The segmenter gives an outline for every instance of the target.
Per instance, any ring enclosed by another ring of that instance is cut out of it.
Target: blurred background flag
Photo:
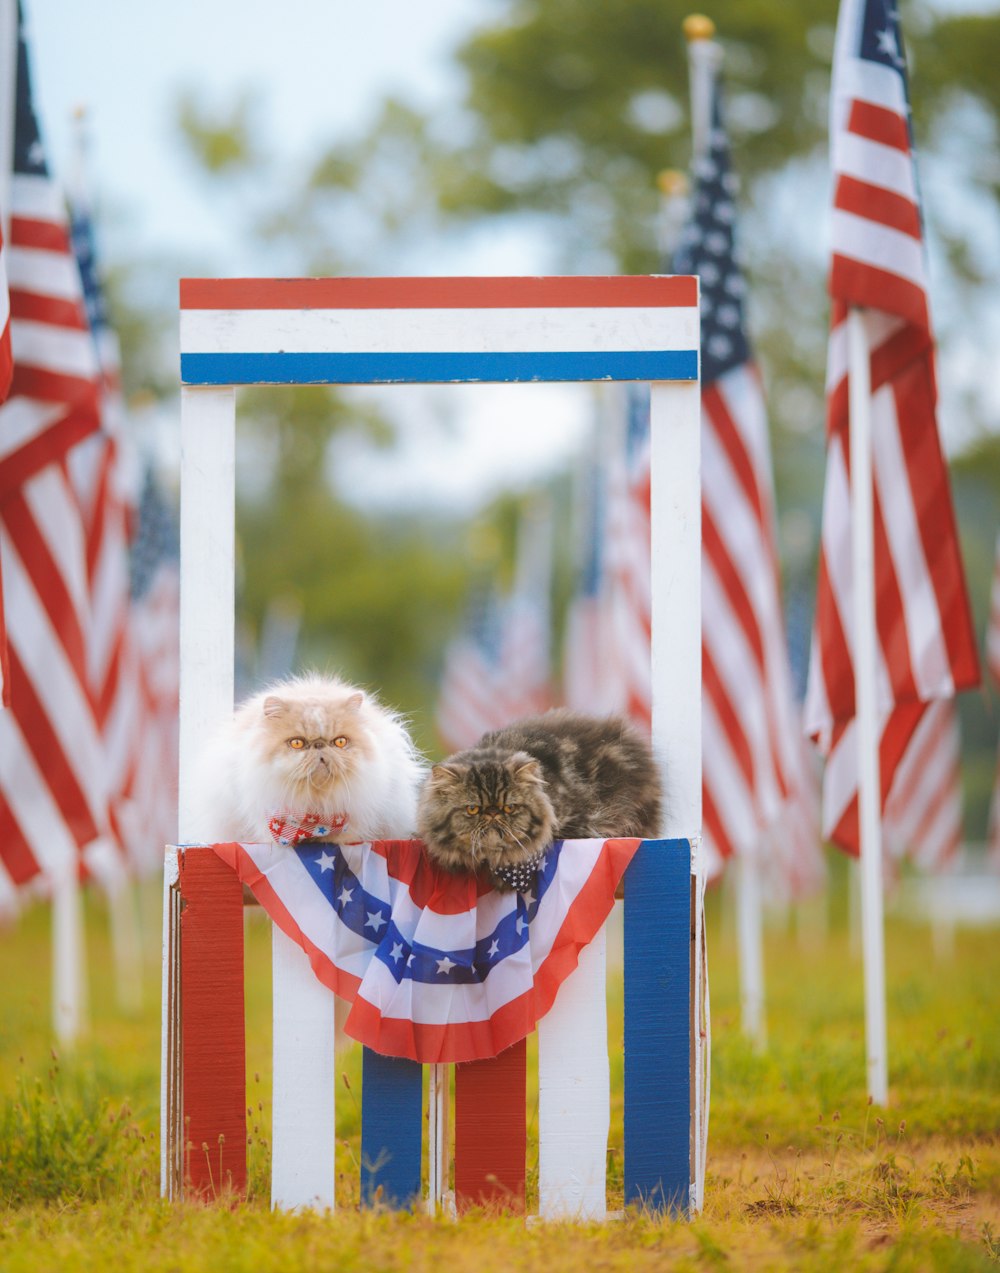
[[[938,699],[928,705],[900,762],[885,808],[885,848],[890,858],[897,861],[906,858],[925,871],[934,872],[945,870],[955,862],[962,840],[962,798],[960,764],[960,738],[957,712],[954,699]]]
[[[109,319],[99,274],[94,231],[84,170],[83,114],[79,114],[77,141],[78,171],[71,202],[71,241],[81,276],[88,319],[97,352],[101,384],[101,429],[73,448],[69,455],[69,470],[80,505],[86,543],[89,619],[87,638],[88,681],[104,749],[110,813],[118,848],[129,853],[118,817],[128,768],[139,742],[138,721],[137,665],[128,640],[130,602],[129,589],[129,534],[137,510],[136,469],[125,425],[118,341]]]
[[[601,715],[614,711],[620,706],[619,670],[613,638],[613,613],[606,530],[608,511],[607,465],[616,440],[608,400],[602,395],[594,428],[576,473],[575,526],[574,542],[577,546],[576,585],[567,611],[563,652],[563,700],[570,709]]]
[[[619,390],[623,423],[618,451],[608,468],[609,478],[607,538],[607,560],[613,604],[614,660],[620,691],[618,708],[648,735],[651,730],[651,680],[650,657],[651,622],[650,599],[650,415],[648,387],[644,384],[627,384]]]
[[[705,839],[712,874],[734,853],[773,859],[775,885],[785,893],[823,882],[815,785],[793,690],[783,618],[776,539],[772,464],[763,390],[746,335],[743,306],[745,283],[734,252],[735,183],[723,118],[717,46],[707,46],[697,56],[709,56],[711,98],[706,143],[696,149],[693,210],[673,259],[673,272],[700,276],[702,336],[702,555],[703,794]]]
[[[547,500],[539,500],[522,511],[519,521],[513,586],[502,594],[495,581],[484,575],[473,584],[463,630],[448,644],[440,683],[436,716],[438,732],[445,749],[452,751],[472,746],[484,732],[507,724],[515,719],[544,710],[553,703],[551,656],[552,515]]]
[[[9,644],[11,709],[0,714],[0,852],[10,881],[19,888],[45,875],[49,882],[75,874],[82,863],[97,871],[112,858],[102,745],[94,718],[87,673],[89,602],[84,527],[65,459],[69,449],[99,426],[99,381],[95,348],[87,323],[79,271],[71,251],[62,195],[49,175],[32,102],[25,42],[19,31],[10,238],[7,248],[14,366],[10,397],[0,410],[0,549],[4,565],[4,602]]]
[[[928,702],[978,684],[978,662],[946,468],[937,427],[934,358],[920,209],[910,133],[907,82],[898,16],[890,0],[843,0],[837,29],[831,105],[831,146],[834,181],[830,289],[832,304],[827,380],[827,453],[816,613],[807,697],[807,728],[827,758],[823,798],[823,832],[850,853],[859,851],[851,537],[847,323],[849,308],[864,310],[870,358],[877,653],[876,668],[882,808],[899,764]]]
[[[485,731],[503,724],[501,691],[502,605],[492,583],[482,579],[473,584],[462,629],[448,644],[445,653],[436,714],[437,731],[447,752],[459,750],[472,745]]]
[[[129,754],[130,765],[123,776],[119,812],[127,843],[140,872],[158,870],[162,865],[164,845],[177,841],[179,669],[179,532],[175,516],[152,469],[146,469],[129,560],[130,598],[128,645],[138,684],[136,744]]]

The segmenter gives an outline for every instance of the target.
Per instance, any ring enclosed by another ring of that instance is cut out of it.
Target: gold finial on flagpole
[[[705,40],[710,40],[714,37],[716,30],[714,22],[704,14],[690,14],[684,21],[682,25],[683,34],[689,42]]]
[[[658,189],[663,196],[670,198],[686,194],[689,186],[688,179],[684,172],[676,169],[665,169],[659,173],[656,180]]]

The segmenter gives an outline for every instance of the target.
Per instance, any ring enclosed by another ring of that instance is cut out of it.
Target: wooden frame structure
[[[382,384],[649,380],[651,405],[651,623],[653,740],[666,787],[664,841],[647,842],[626,875],[626,960],[630,946],[662,928],[666,879],[683,862],[682,907],[672,929],[676,959],[668,970],[648,956],[631,958],[626,1013],[640,1033],[626,1042],[626,1066],[654,1057],[663,1045],[646,1046],[682,1003],[686,1027],[671,1031],[672,1078],[658,1071],[655,1062],[626,1110],[626,1133],[638,1152],[630,1184],[626,1166],[626,1200],[669,1208],[698,1209],[704,1170],[701,1093],[707,1084],[700,969],[701,722],[698,295],[696,278],[682,277],[182,280],[180,845],[168,849],[164,886],[161,1188],[177,1197],[185,1179],[215,1190],[228,1178],[239,1185],[245,1095],[231,1081],[243,1060],[242,1001],[218,995],[242,976],[242,907],[235,877],[201,841],[191,817],[192,763],[204,735],[233,711],[235,386],[266,383]],[[274,1206],[333,1205],[333,998],[314,979],[303,954],[275,927]],[[588,947],[538,1032],[554,1058],[542,1128],[551,1171],[543,1167],[542,1215],[603,1215],[603,1172],[581,1179],[579,1142],[571,1128],[586,1114],[552,1098],[560,1069],[558,1044],[597,1011],[588,1028],[600,1038],[603,941]],[[408,1202],[413,1196],[413,1078],[399,1064],[366,1053],[364,1086],[381,1097],[372,1107],[409,1126],[411,1150],[392,1154],[393,1172],[405,1162],[408,1175],[377,1177],[385,1131],[370,1121],[363,1153],[374,1167],[363,1192]],[[517,1196],[517,1149],[508,1168],[493,1161],[474,1166],[489,1130],[461,1116],[456,1106],[456,1181],[459,1196],[471,1201],[500,1196],[484,1187],[488,1176],[505,1196]],[[440,1203],[448,1180],[446,1066],[432,1067],[429,1110],[429,1198]],[[495,1106],[499,1063],[517,1069],[516,1047],[497,1059],[466,1066],[458,1087],[474,1085],[476,1066],[494,1067],[487,1079]],[[224,932],[227,953],[220,959],[199,948],[199,933]],[[686,1117],[664,1121],[664,1101],[682,1097]],[[608,1112],[592,1104],[590,1144]],[[684,1162],[665,1169],[664,1137]],[[663,1004],[664,984],[678,995],[672,1013]],[[515,1072],[506,1086],[516,1094],[524,1073]],[[329,1129],[328,1154],[315,1128]]]

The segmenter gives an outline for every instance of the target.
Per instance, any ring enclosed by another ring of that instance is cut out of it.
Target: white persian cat
[[[424,766],[398,714],[378,703],[374,696],[335,678],[314,673],[278,682],[256,694],[236,709],[233,720],[212,739],[201,756],[197,773],[192,825],[199,841],[267,842],[277,838],[272,825],[276,819],[312,818],[320,824],[310,839],[351,842],[414,836],[417,791],[424,776]]]

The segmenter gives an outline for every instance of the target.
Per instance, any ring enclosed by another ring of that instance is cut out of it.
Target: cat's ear
[[[285,702],[276,696],[271,695],[265,698],[263,705],[263,711],[265,716],[271,718],[277,717],[283,715],[286,707]]]
[[[445,763],[439,763],[432,766],[431,771],[431,777],[437,783],[444,786],[455,785],[462,781],[465,775],[465,771],[461,766]]]
[[[513,762],[512,775],[515,779],[522,780],[538,779],[542,777],[541,766],[537,759],[530,757],[522,759],[515,757]]]
[[[345,706],[349,710],[358,711],[364,702],[365,697],[363,692],[359,691],[352,694],[347,700]]]

